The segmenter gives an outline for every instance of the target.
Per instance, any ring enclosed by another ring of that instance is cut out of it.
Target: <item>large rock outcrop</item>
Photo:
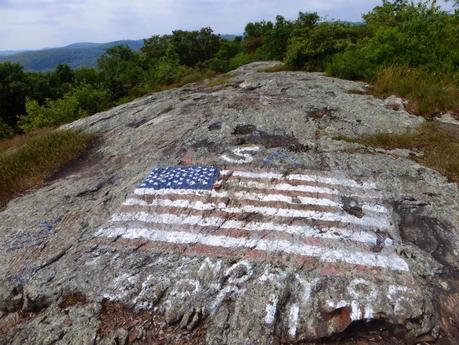
[[[72,129],[98,133],[100,138],[88,154],[41,187],[11,201],[0,213],[0,334],[0,344],[268,344],[310,342],[336,338],[337,343],[400,344],[426,341],[455,345],[458,338],[459,275],[459,188],[440,174],[409,159],[410,152],[375,150],[338,140],[340,136],[357,136],[381,132],[401,133],[412,130],[424,120],[366,94],[364,84],[325,77],[321,74],[296,72],[264,73],[259,70],[277,64],[266,62],[242,66],[216,87],[198,83],[148,96],[65,126]],[[360,333],[375,335],[358,338]]]

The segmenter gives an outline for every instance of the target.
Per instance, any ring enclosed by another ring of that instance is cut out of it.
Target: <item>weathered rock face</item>
[[[2,250],[0,273],[0,344],[151,344],[155,343],[262,344],[314,341],[352,330],[376,327],[394,331],[400,343],[435,340],[442,344],[455,344],[459,335],[457,322],[459,299],[459,191],[439,174],[408,159],[410,152],[373,150],[338,140],[340,135],[353,136],[383,132],[407,132],[424,120],[363,94],[365,84],[328,78],[318,74],[294,72],[264,73],[258,71],[276,63],[255,63],[237,69],[228,83],[214,87],[195,85],[158,93],[73,123],[66,127],[101,134],[100,140],[87,157],[52,180],[47,185],[14,200],[0,214],[0,243]]]

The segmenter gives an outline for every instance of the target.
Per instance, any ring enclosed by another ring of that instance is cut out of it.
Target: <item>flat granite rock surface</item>
[[[89,152],[40,187],[12,200],[0,214],[0,344],[333,344],[459,344],[459,187],[437,172],[410,160],[413,151],[373,149],[339,140],[343,136],[353,137],[377,133],[402,133],[414,130],[424,119],[407,113],[403,106],[393,107],[386,101],[367,95],[365,83],[333,79],[318,73],[288,72],[269,73],[261,71],[279,63],[273,61],[248,64],[230,73],[231,78],[216,87],[198,83],[144,97],[102,113],[76,121],[63,127],[98,134],[99,138]]]

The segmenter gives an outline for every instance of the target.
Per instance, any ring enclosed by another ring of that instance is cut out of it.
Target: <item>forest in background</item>
[[[459,13],[449,13],[441,9],[435,1],[411,2],[405,0],[385,1],[363,16],[363,23],[358,25],[336,21],[323,21],[316,13],[300,12],[296,19],[290,21],[278,15],[274,22],[264,21],[246,24],[243,36],[228,40],[216,35],[210,27],[196,31],[174,31],[171,35],[156,36],[146,39],[142,51],[133,51],[127,46],[114,46],[98,59],[97,68],[72,69],[66,65],[60,65],[52,71],[44,73],[25,72],[19,64],[7,62],[0,64],[0,139],[46,127],[54,127],[100,111],[152,92],[197,81],[227,72],[249,62],[264,60],[282,60],[285,64],[284,70],[322,71],[331,76],[371,82],[375,95],[386,96],[394,94],[410,99],[409,110],[428,117],[447,111],[459,112]]]

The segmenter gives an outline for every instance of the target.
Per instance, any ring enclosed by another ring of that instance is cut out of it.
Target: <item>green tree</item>
[[[17,115],[25,112],[25,98],[29,91],[29,87],[27,83],[26,76],[21,66],[17,64],[7,62],[0,64],[0,119],[9,126],[16,127],[16,117]]]
[[[115,47],[108,49],[104,55],[99,59],[98,64],[100,69],[103,82],[110,94],[112,100],[117,100],[128,95],[129,95],[131,89],[143,82],[143,77],[144,71],[141,64],[140,54],[131,50],[128,46],[115,46]]]
[[[175,82],[179,80],[183,75],[184,70],[180,63],[180,59],[174,48],[170,45],[164,55],[154,62],[148,72],[148,83],[152,89],[157,86],[170,84]]]
[[[173,31],[172,35],[154,36],[146,40],[142,50],[147,56],[151,63],[155,63],[160,59],[170,54],[171,49],[177,54],[180,64],[195,68],[197,64],[213,58],[218,53],[222,41],[219,35],[214,34],[212,28],[203,28],[198,31],[189,31],[179,30]]]
[[[94,68],[79,68],[74,71],[75,81],[74,83],[77,85],[83,84],[87,84],[95,86],[99,86],[102,82],[102,80],[100,74],[98,70]]]
[[[248,53],[255,54],[259,48],[260,48],[264,45],[266,38],[268,34],[273,28],[273,23],[269,21],[260,21],[262,22],[249,23],[246,25],[244,35],[244,45],[245,49]]]
[[[26,75],[26,81],[28,88],[27,96],[38,101],[42,105],[46,99],[54,99],[58,98],[62,96],[60,90],[56,96],[56,93],[50,84],[50,73],[43,73],[27,72]]]
[[[308,35],[311,30],[318,24],[320,20],[320,16],[316,13],[315,12],[311,13],[307,12],[299,12],[298,18],[294,21],[293,25],[292,36],[296,36],[296,37]]]
[[[159,35],[155,35],[150,38],[145,40],[144,41],[144,45],[141,51],[147,55],[150,60],[154,62],[163,57],[171,46],[172,46],[171,37],[170,35],[165,35],[161,36]]]
[[[82,83],[71,92],[78,102],[78,104],[82,111],[86,114],[91,115],[101,111],[105,110],[109,107],[110,103],[110,95],[107,89],[99,87],[94,86],[90,84]]]
[[[356,44],[360,36],[359,27],[354,26],[338,22],[329,23],[325,22],[319,24],[312,29],[308,36],[303,36],[293,37],[288,49],[285,60],[288,65],[294,68],[310,70],[323,70],[333,55],[351,48]]]
[[[291,36],[293,30],[294,24],[290,21],[285,20],[285,18],[281,16],[277,16],[276,21],[274,25],[271,30],[266,33],[266,38],[263,45],[264,55],[269,59],[282,60],[284,57],[287,50],[288,43]]]
[[[242,52],[241,37],[231,41],[227,40],[222,40],[219,51],[215,55],[214,57],[197,65],[201,70],[209,70],[221,73],[228,72],[231,68],[232,70],[230,61],[237,55]]]
[[[455,73],[459,67],[459,47],[458,43],[459,31],[459,17],[451,15],[439,8],[434,0],[420,3],[413,3],[402,0],[392,2],[384,1],[382,5],[376,7],[369,13],[364,16],[369,34],[367,38],[360,41],[348,51],[334,57],[329,70],[336,76],[370,79],[374,78],[380,69],[393,65],[404,65],[408,67],[426,67],[433,73]]]
[[[52,98],[54,99],[59,98],[70,91],[73,85],[74,81],[74,74],[72,69],[67,65],[63,64],[59,64],[55,69],[48,74],[49,80],[49,85],[51,90]]]
[[[316,13],[306,13],[300,12],[296,21],[290,21],[281,16],[277,16],[274,24],[269,21],[264,21],[246,24],[244,38],[244,44],[246,52],[254,55],[259,59],[265,60],[268,59],[275,59],[282,60],[285,56],[292,39],[298,40],[305,40],[312,30],[317,24],[320,18]]]
[[[210,59],[218,52],[221,40],[220,36],[214,34],[211,28],[203,28],[198,31],[186,31],[178,30],[173,32],[171,39],[172,45],[180,60],[181,64],[191,67],[195,66],[199,63]]]

